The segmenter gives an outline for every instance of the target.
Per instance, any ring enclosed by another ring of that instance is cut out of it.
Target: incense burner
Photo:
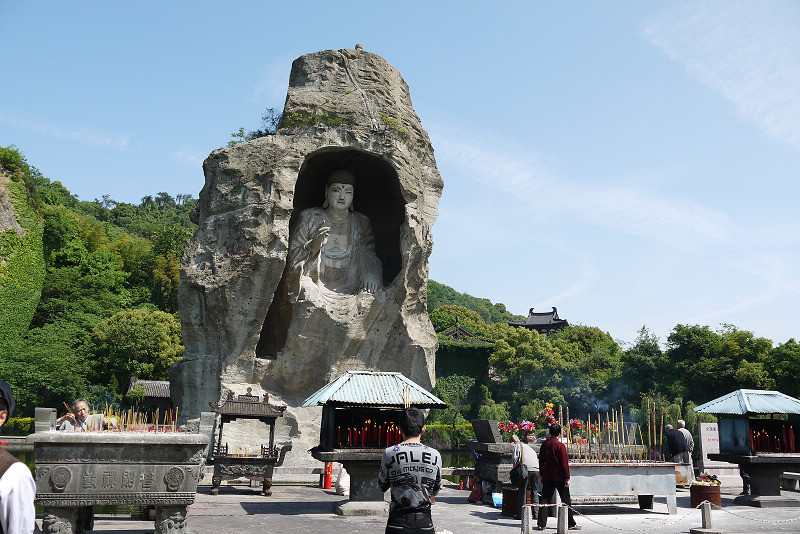
[[[156,510],[155,533],[185,533],[187,506],[193,503],[213,434],[214,413],[203,413],[198,433],[168,432],[61,432],[53,430],[40,431],[47,426],[37,421],[37,431],[26,439],[34,445],[36,496],[35,503],[43,507],[43,528],[46,533],[70,532],[75,534],[92,529],[92,505],[109,504],[154,505]],[[47,413],[37,409],[37,416]]]

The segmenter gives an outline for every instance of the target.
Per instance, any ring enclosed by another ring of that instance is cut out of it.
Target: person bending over
[[[421,443],[420,438],[425,430],[425,417],[421,409],[411,407],[402,412],[397,423],[401,431],[403,442],[386,448],[383,453],[377,483],[382,491],[391,490],[390,512],[385,532],[387,534],[434,534],[434,528],[431,516],[431,505],[441,486],[441,457],[438,451]]]

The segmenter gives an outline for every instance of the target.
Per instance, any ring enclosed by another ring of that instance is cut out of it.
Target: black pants
[[[385,534],[434,534],[435,530],[432,522],[430,510],[422,510],[424,511],[412,512],[392,511],[389,516],[385,532]]]
[[[542,487],[541,504],[551,504],[554,493],[557,489],[563,503],[569,506],[571,505],[571,500],[568,486],[566,486],[564,481],[558,481],[542,480]],[[539,512],[537,525],[545,528],[549,514],[549,508],[541,508]],[[570,506],[568,513],[568,526],[571,527],[576,525],[573,512]]]
[[[538,471],[529,471],[528,476],[523,485],[518,488],[518,503],[517,516],[521,519],[523,511],[523,507],[526,503],[526,490],[530,488],[531,494],[531,503],[535,505],[539,503],[538,493],[539,473]],[[534,505],[532,508],[532,518],[536,521],[539,508]]]

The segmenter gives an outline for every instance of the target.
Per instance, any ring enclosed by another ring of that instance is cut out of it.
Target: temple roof
[[[135,389],[143,389],[145,392],[145,397],[162,398],[170,399],[170,381],[141,380],[132,377],[128,391]]]
[[[552,307],[552,310],[548,312],[534,312],[534,308],[531,308],[526,319],[522,321],[513,321],[507,323],[511,326],[533,328],[538,330],[543,327],[558,328],[569,326],[567,320],[560,319],[556,307]]]
[[[800,400],[777,391],[763,390],[740,389],[725,395],[694,408],[694,411],[707,413],[718,414],[745,415],[749,413],[776,414],[800,414]]]
[[[402,408],[407,405],[423,408],[444,408],[448,406],[444,402],[400,373],[395,372],[347,371],[306,399],[300,406],[330,405],[383,407]]]

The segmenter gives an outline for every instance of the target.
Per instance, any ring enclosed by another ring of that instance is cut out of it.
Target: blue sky
[[[0,98],[0,146],[15,145],[48,177],[61,182],[84,201],[107,195],[129,203],[160,192],[198,194],[203,185],[202,160],[240,127],[257,129],[264,108],[282,108],[292,60],[306,53],[362,45],[397,67],[410,87],[413,105],[430,135],[445,184],[430,265],[430,276],[461,291],[504,303],[517,314],[554,307],[571,323],[597,326],[629,344],[644,324],[663,341],[676,324],[733,325],[780,343],[800,335],[800,225],[797,214],[800,156],[800,4],[793,2],[502,2],[313,2],[0,2],[0,46],[4,56]]]

